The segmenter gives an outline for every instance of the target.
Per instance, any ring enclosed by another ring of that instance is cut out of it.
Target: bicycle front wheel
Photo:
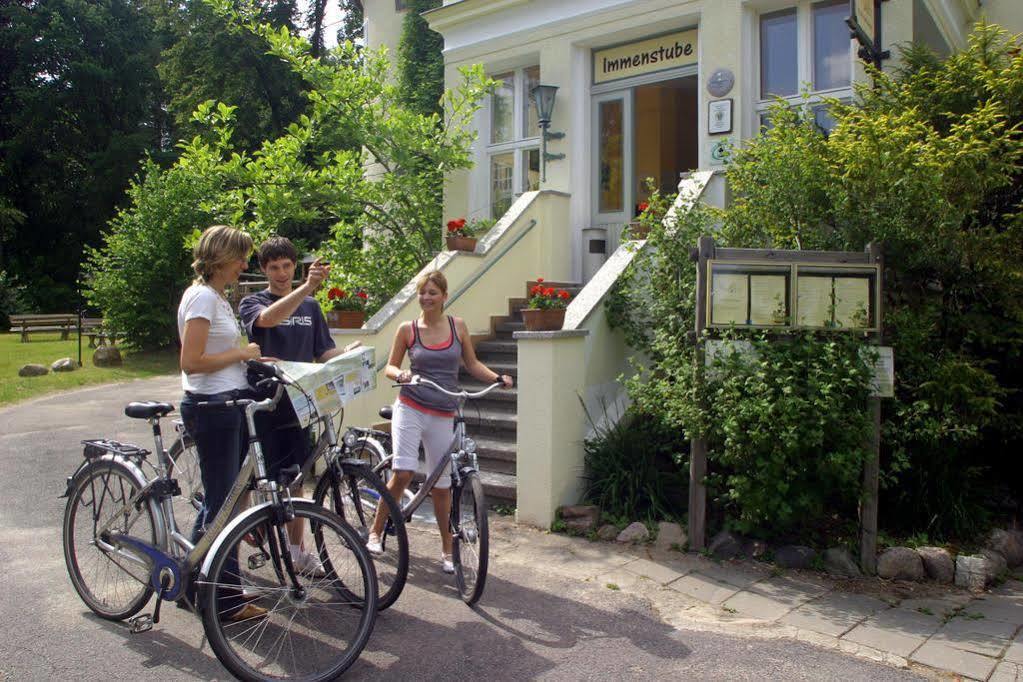
[[[144,498],[140,504],[128,504],[141,488],[129,469],[117,461],[97,460],[86,468],[74,483],[66,505],[63,523],[63,548],[69,576],[76,591],[88,607],[100,617],[111,620],[121,620],[136,614],[149,600],[153,592],[149,585],[149,569],[128,555],[121,554],[118,549],[102,541],[99,536],[102,528],[108,528],[110,532],[129,535],[155,545],[157,525],[150,500]]]
[[[339,463],[330,468],[321,478],[314,493],[314,501],[319,505],[326,506],[351,525],[365,542],[381,503],[388,516],[385,534],[382,539],[384,554],[372,556],[376,572],[378,588],[378,608],[382,610],[394,604],[403,590],[408,575],[409,553],[407,531],[400,508],[377,474],[365,467],[347,466]]]
[[[478,472],[470,471],[463,474],[461,484],[454,491],[451,513],[451,523],[453,539],[453,560],[457,587],[463,600],[470,606],[476,603],[482,595],[487,573],[489,536],[483,485]]]
[[[331,511],[297,499],[294,504],[295,519],[304,521],[303,547],[313,558],[289,573],[286,557],[287,527],[273,523],[274,510],[268,507],[255,513],[230,531],[212,559],[209,576],[200,577],[204,629],[215,654],[231,673],[242,680],[295,679],[315,681],[336,679],[357,659],[371,635],[376,616],[376,580],[372,563],[354,531]],[[257,529],[269,531],[262,549],[256,550],[244,542],[245,535]]]

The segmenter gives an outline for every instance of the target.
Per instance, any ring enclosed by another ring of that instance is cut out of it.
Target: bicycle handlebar
[[[488,394],[497,388],[503,387],[504,383],[500,381],[493,384],[477,392],[469,392],[463,389],[456,392],[451,391],[439,385],[430,379],[414,374],[410,381],[404,384],[397,383],[392,385],[392,387],[423,385],[434,389],[444,394],[454,398],[465,399],[478,399]]]

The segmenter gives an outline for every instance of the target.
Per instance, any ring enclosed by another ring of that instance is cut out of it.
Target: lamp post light
[[[565,135],[564,131],[552,133],[548,130],[550,125],[558,87],[549,85],[538,85],[531,90],[530,95],[536,107],[539,126],[542,132],[541,169],[541,181],[546,183],[546,165],[548,161],[560,160],[565,158],[565,154],[548,154],[547,149],[547,140],[562,139]]]

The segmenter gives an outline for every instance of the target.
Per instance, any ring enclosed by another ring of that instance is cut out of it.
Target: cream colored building
[[[631,219],[645,196],[643,178],[652,177],[667,191],[674,188],[682,171],[721,168],[720,143],[753,136],[763,122],[763,111],[775,94],[798,102],[804,90],[811,98],[851,96],[851,82],[865,78],[844,20],[850,13],[848,0],[447,0],[442,7],[425,14],[432,28],[443,35],[448,78],[463,64],[481,63],[503,85],[479,115],[475,170],[452,178],[446,196],[446,216],[500,216],[518,193],[542,187],[571,193],[570,229],[575,236],[572,271],[577,279],[583,279],[583,228],[607,226],[612,246],[620,226]],[[972,24],[983,15],[1015,31],[1023,31],[1023,0],[887,0],[881,3],[881,42],[894,56],[883,64],[889,68],[898,61],[898,46],[909,41],[924,42],[943,54],[963,47]],[[540,183],[540,137],[527,92],[540,82],[559,87],[550,131],[566,133],[564,138],[550,141],[549,152],[566,158],[548,163],[546,183]],[[395,47],[400,34],[403,0],[366,0],[368,44]],[[692,51],[668,58],[679,39]],[[637,68],[617,68],[634,56],[642,62]],[[829,125],[825,108],[817,112],[823,126]],[[713,132],[711,116],[719,127],[729,132]]]
[[[634,218],[646,196],[645,177],[666,191],[680,190],[673,211],[686,211],[698,199],[722,206],[727,202],[721,148],[758,134],[775,96],[811,108],[822,129],[831,125],[821,98],[851,98],[852,84],[867,78],[845,20],[852,5],[870,8],[870,0],[452,0],[425,14],[432,28],[444,36],[446,76],[453,83],[459,66],[480,63],[500,85],[476,117],[475,168],[450,175],[445,186],[445,217],[492,217],[500,219],[473,253],[442,251],[427,268],[444,270],[451,286],[450,310],[465,319],[473,335],[516,359],[518,398],[480,423],[483,440],[504,427],[511,458],[492,460],[505,471],[483,467],[484,479],[500,500],[514,500],[520,522],[549,526],[559,505],[578,502],[584,488],[583,440],[591,430],[584,409],[600,418],[606,406],[613,420],[627,399],[619,377],[630,370],[631,349],[607,321],[602,300],[645,241],[616,250],[622,227]],[[880,44],[891,53],[886,70],[899,63],[899,44],[923,42],[942,54],[962,49],[973,24],[983,16],[1015,32],[1023,32],[1023,0],[887,0],[880,3]],[[584,285],[569,307],[562,330],[554,332],[510,332],[509,309],[535,277]],[[379,370],[399,323],[418,314],[413,281],[359,330],[334,332],[345,342],[356,339],[376,347]],[[365,0],[367,45],[396,47],[404,14],[403,0]],[[542,180],[542,140],[528,92],[539,83],[558,87],[550,128],[546,180]],[[363,425],[375,421],[376,407],[393,399],[393,390],[383,378],[374,393],[346,410],[346,422]]]

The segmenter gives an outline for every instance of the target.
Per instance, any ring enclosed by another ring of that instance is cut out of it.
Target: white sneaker
[[[452,559],[452,555],[448,554],[442,554],[441,558],[442,562],[442,568],[443,572],[449,574],[453,574],[455,569],[453,563]]]
[[[379,535],[371,532],[368,537],[365,547],[370,554],[377,556],[383,555],[384,552],[381,539]]]
[[[291,551],[292,559],[295,570],[299,573],[303,575],[315,578],[322,578],[327,576],[319,557],[310,552],[306,551],[292,545]]]

